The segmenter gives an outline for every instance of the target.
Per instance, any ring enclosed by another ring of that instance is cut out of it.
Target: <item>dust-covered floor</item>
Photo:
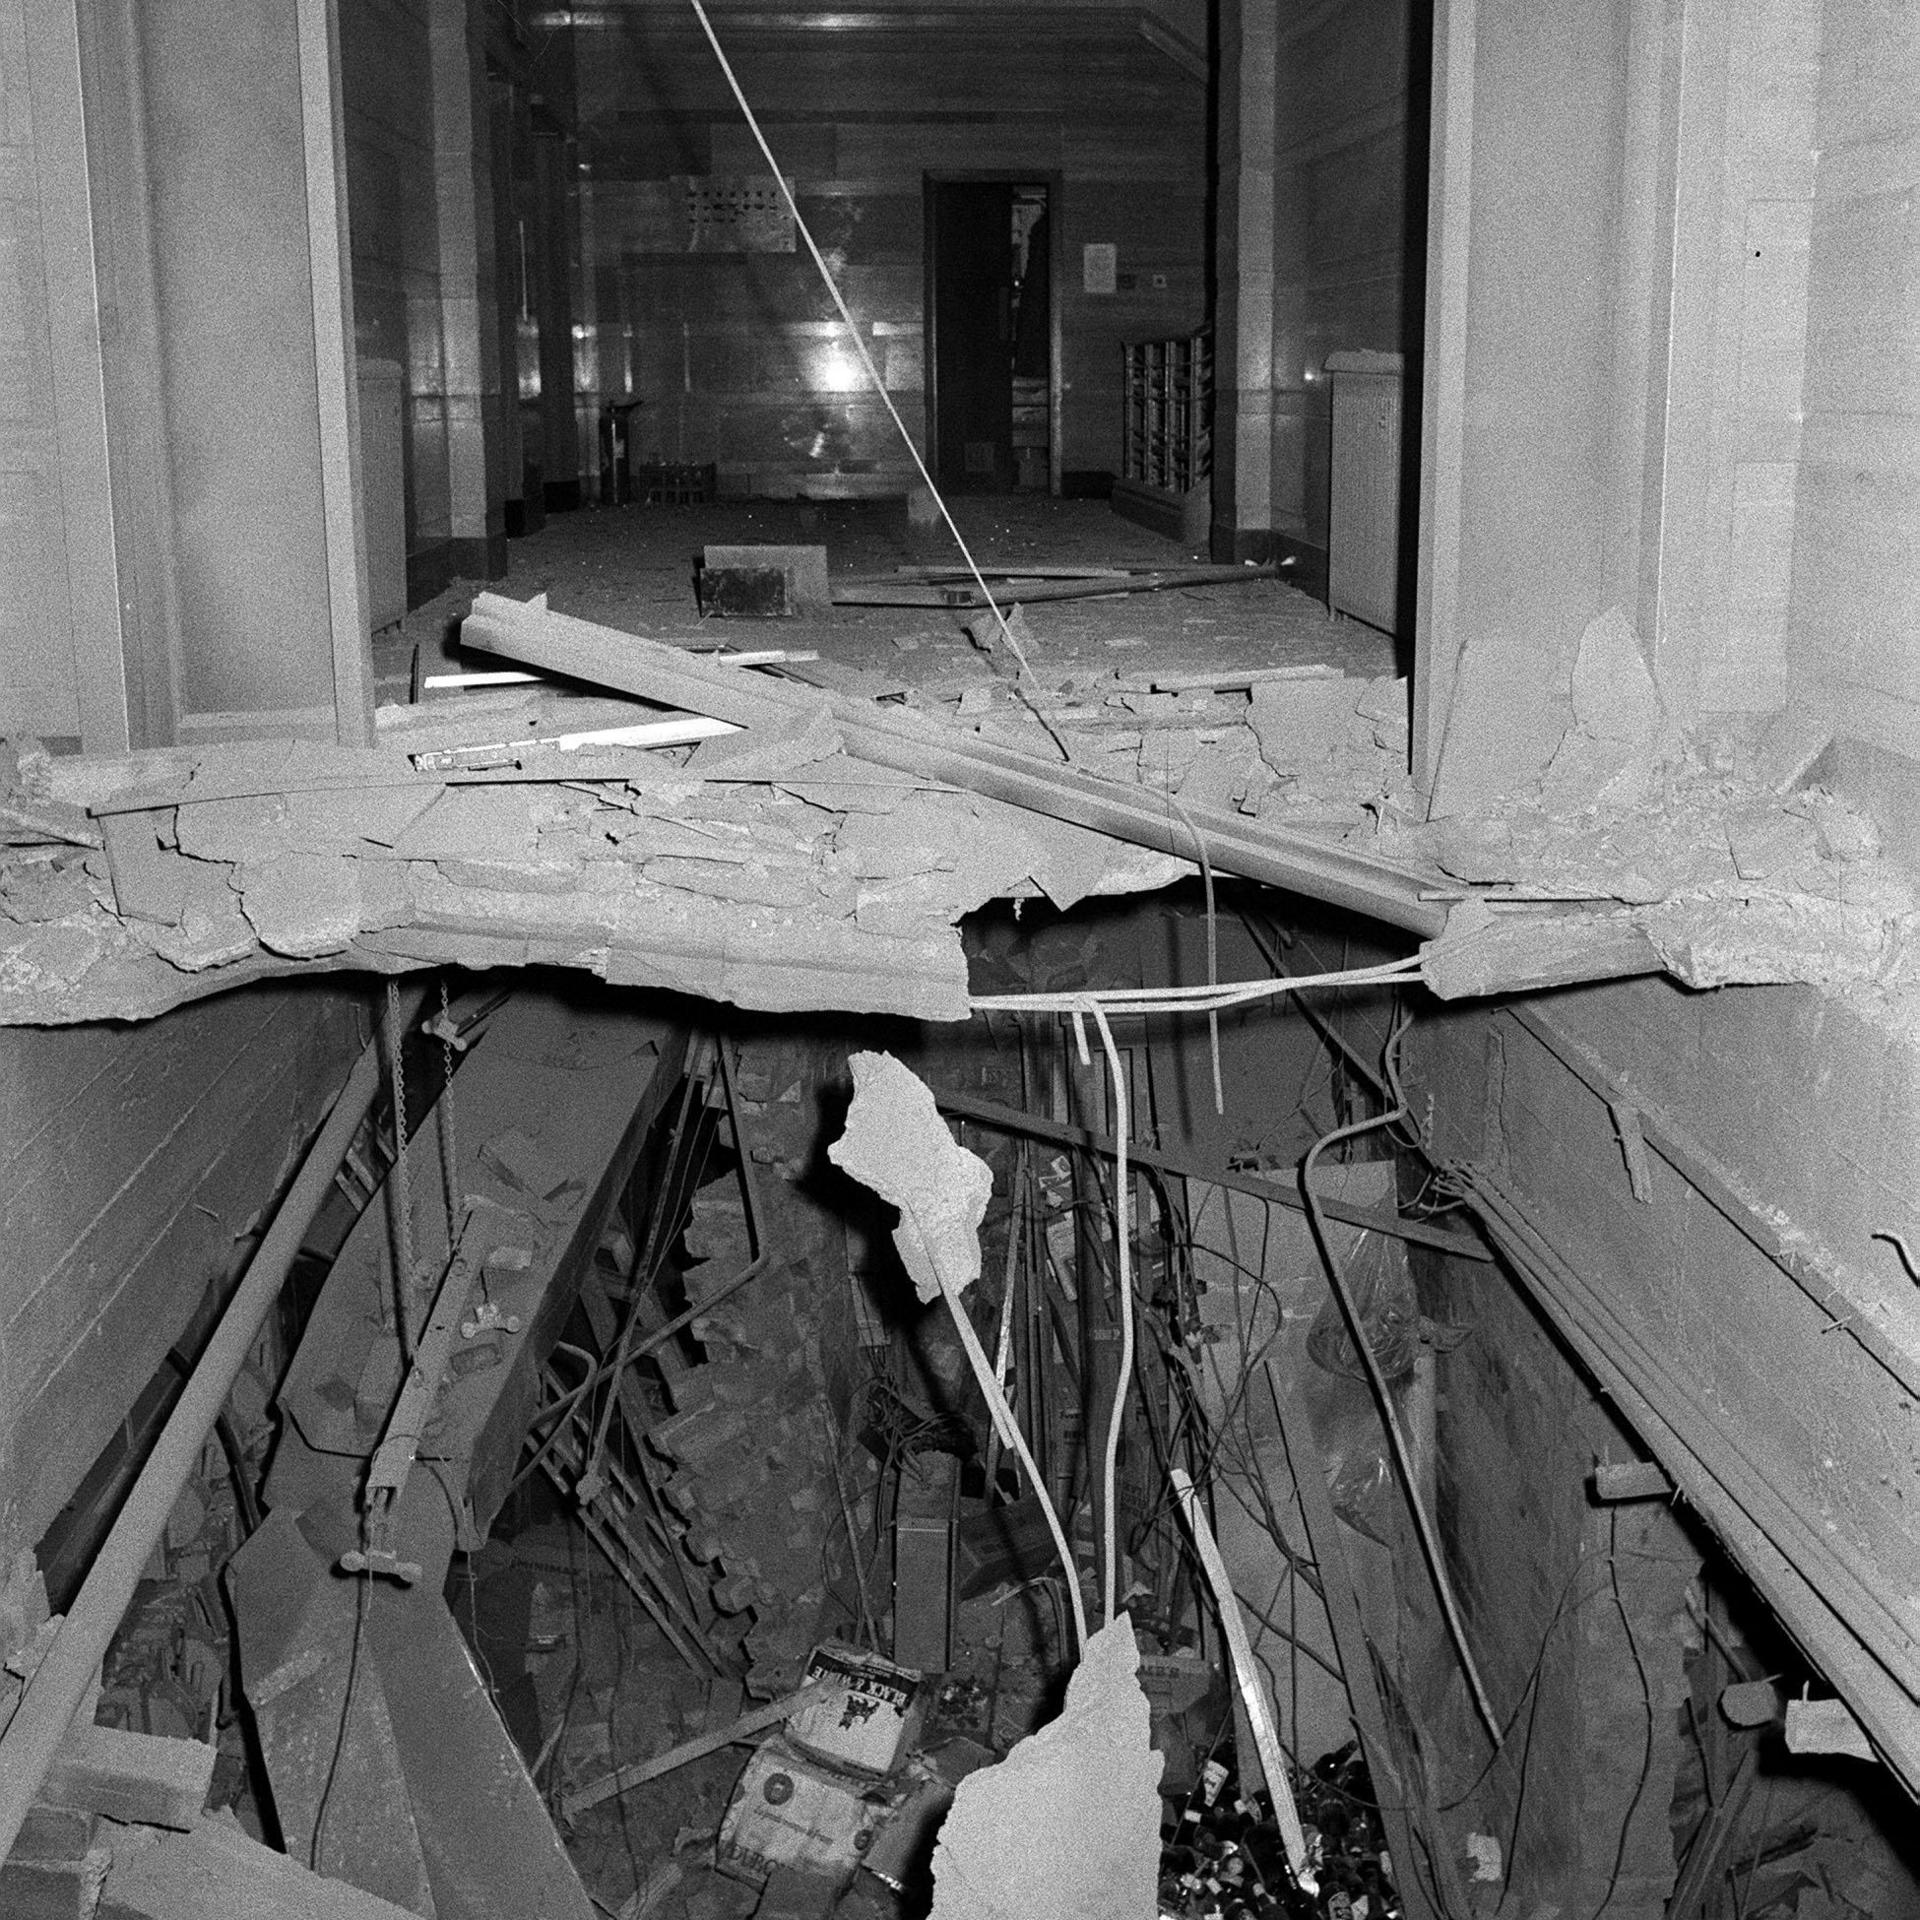
[[[910,526],[905,500],[836,502],[727,502],[695,507],[624,506],[552,516],[541,530],[510,543],[510,573],[492,589],[522,599],[545,592],[553,609],[615,627],[685,636],[699,623],[694,584],[699,554],[708,544],[824,545],[831,581],[885,574],[906,566],[962,564],[949,533]],[[1024,607],[1034,667],[1043,677],[1107,673],[1145,666],[1172,671],[1327,664],[1366,679],[1396,672],[1392,638],[1351,619],[1330,617],[1323,604],[1269,574],[1241,582]],[[1012,494],[956,499],[952,510],[974,558],[985,570],[1043,566],[1185,567],[1205,563],[1207,557],[1127,520],[1100,502]],[[965,611],[845,606],[825,618],[704,622],[713,644],[798,646],[817,650],[827,659],[919,686],[957,672],[985,676],[989,665],[967,637]],[[415,647],[450,668],[459,666],[454,629],[481,583],[457,581],[377,643],[383,688],[404,687]]]

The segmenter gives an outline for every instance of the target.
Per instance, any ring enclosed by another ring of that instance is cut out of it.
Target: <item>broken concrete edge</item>
[[[1017,1743],[1002,1761],[969,1774],[960,1784],[935,1846],[933,1920],[971,1920],[1033,1913],[1055,1920],[1113,1920],[1154,1915],[1160,1859],[1160,1756],[1150,1745],[1150,1708],[1138,1676],[1139,1656],[1131,1620],[1123,1612],[1089,1638],[1057,1719]]]
[[[40,1799],[47,1804],[83,1809],[121,1822],[185,1830],[195,1825],[205,1807],[218,1750],[199,1741],[146,1734],[114,1727],[71,1725],[41,1787]]]
[[[0,950],[0,1024],[144,1016],[201,996],[155,963],[227,985],[369,949],[432,946],[434,960],[515,965],[517,939],[535,959],[699,991],[765,1010],[828,1009],[964,1018],[953,921],[982,900],[1037,888],[1063,907],[1090,893],[1144,890],[1190,869],[1196,829],[1218,868],[1374,912],[1431,936],[1422,955],[1427,986],[1448,1000],[1664,971],[1688,986],[1793,981],[1883,1002],[1882,1023],[1901,1024],[1920,995],[1920,962],[1905,952],[1915,896],[1880,870],[1878,836],[1839,800],[1819,793],[1777,796],[1819,743],[1773,726],[1749,748],[1759,809],[1705,794],[1697,765],[1682,780],[1681,858],[1647,846],[1646,777],[1684,758],[1619,620],[1594,622],[1577,665],[1577,719],[1539,796],[1503,817],[1419,824],[1381,814],[1379,844],[1402,847],[1413,865],[1312,833],[1164,800],[1148,787],[1056,765],[928,718],[710,663],[671,647],[482,593],[469,620],[475,644],[520,654],[559,649],[561,666],[627,697],[576,696],[615,710],[648,698],[716,707],[750,730],[704,747],[683,766],[592,770],[603,833],[553,829],[566,800],[516,800],[513,821],[495,818],[521,786],[451,787],[416,773],[396,744],[362,750],[282,739],[35,765],[35,783],[13,793],[38,844],[0,902],[19,931]],[[890,815],[939,777],[946,791],[970,793],[983,849],[1045,823],[1022,880],[1011,868],[922,898],[911,864],[869,867]],[[838,821],[805,863],[769,851],[774,814],[734,848],[671,833],[661,783],[769,788]],[[1386,712],[1380,688],[1327,676],[1253,683],[1252,733],[1289,743],[1322,704]],[[618,923],[644,904],[693,915],[720,902],[770,909],[775,920],[706,926],[652,956],[598,963],[598,951],[640,946]],[[525,893],[578,896],[574,913],[515,911]],[[430,731],[498,731],[495,718],[421,719]],[[424,885],[473,911],[427,911],[414,897]],[[1435,858],[1457,884],[1424,886],[1414,867]],[[821,960],[812,970],[784,964],[796,937]],[[807,771],[838,766],[843,784],[817,791]],[[469,951],[445,951],[448,930],[473,935]],[[623,808],[643,825],[605,829]],[[848,890],[847,871],[885,876]]]

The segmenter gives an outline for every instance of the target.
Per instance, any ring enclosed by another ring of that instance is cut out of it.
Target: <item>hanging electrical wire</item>
[[[1180,1014],[1228,1009],[1279,996],[1327,988],[1404,985],[1419,978],[1420,960],[1416,954],[1373,966],[1309,975],[1286,976],[1190,987],[1162,986],[1146,988],[1082,989],[1044,993],[970,995],[968,1006],[978,1012],[1049,1013],[1090,1018],[1096,1005],[1110,1015]]]
[[[1399,1103],[1387,1112],[1334,1129],[1315,1142],[1302,1163],[1301,1190],[1327,1275],[1376,1399],[1419,1542],[1476,1711],[1491,1739],[1501,1739],[1500,1725],[1470,1647],[1463,1618],[1448,1575],[1438,1536],[1421,1495],[1410,1448],[1370,1335],[1345,1276],[1315,1190],[1313,1176],[1318,1159],[1332,1147],[1408,1120],[1409,1114],[1394,1058],[1407,1023],[1403,1018],[1389,1037],[1383,1060]]]
[[[1207,983],[1210,989],[1218,989],[1218,929],[1213,866],[1207,841],[1175,794],[1169,789],[1167,796],[1169,806],[1178,816],[1195,845],[1202,877],[1205,914]],[[1225,1110],[1218,1009],[1209,1009],[1208,1014],[1209,1057],[1216,1116],[1224,1116]]]
[[[444,1190],[447,1238],[449,1250],[458,1244],[460,1229],[460,1192],[459,1155],[455,1132],[454,1083],[458,1052],[451,1015],[448,983],[444,973],[440,981],[440,1012],[438,1027],[442,1049],[443,1081],[435,1114]]]
[[[387,980],[384,1013],[384,1042],[389,1076],[394,1150],[393,1172],[386,1191],[389,1231],[389,1258],[398,1334],[403,1365],[412,1361],[414,1319],[412,1293],[415,1284],[411,1171],[407,1156],[408,1131],[404,1053],[404,1026],[398,980]]]

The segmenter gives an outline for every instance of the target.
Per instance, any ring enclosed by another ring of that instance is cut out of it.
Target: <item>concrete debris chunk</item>
[[[381,748],[356,748],[311,741],[282,739],[218,744],[196,748],[185,766],[167,766],[161,778],[133,785],[117,778],[125,763],[93,762],[76,777],[99,780],[101,790],[87,802],[95,814],[230,799],[337,791],[354,796],[379,787],[415,788],[430,797],[436,783],[422,779],[400,754]]]
[[[1253,784],[1255,767],[1270,780],[1275,776],[1260,755],[1257,738],[1247,727],[1236,727],[1216,742],[1201,743],[1178,788],[1181,801],[1188,807],[1224,808],[1239,805]]]
[[[34,857],[8,862],[0,870],[0,910],[6,917],[25,924],[44,925],[89,912],[95,897],[85,865],[78,859],[58,855],[50,859]]]
[[[1570,816],[1591,808],[1625,809],[1645,796],[1652,774],[1652,755],[1624,742],[1593,738],[1578,730],[1568,731],[1541,779],[1541,802],[1556,815]]]
[[[1881,838],[1878,826],[1869,815],[1843,797],[1822,787],[1810,788],[1793,805],[1793,811],[1803,815],[1812,825],[1819,852],[1826,858],[1843,862],[1868,860],[1880,852]]]
[[[59,800],[39,800],[17,792],[0,796],[0,844],[24,845],[63,844],[94,846],[101,844],[98,829],[81,808]]]
[[[1008,635],[1020,650],[1030,657],[1037,642],[1023,608],[1008,597],[1001,597],[1000,615],[988,610],[964,623],[964,629],[970,641],[982,652],[1008,654]]]
[[[1667,714],[1634,630],[1617,606],[1594,618],[1582,633],[1573,669],[1571,691],[1574,725],[1566,732],[1544,775],[1541,787],[1546,804],[1558,813],[1572,814],[1590,807],[1617,809],[1631,806],[1646,796],[1667,744]]]
[[[425,812],[391,843],[396,856],[411,860],[463,859],[508,860],[531,858],[535,850],[537,821],[532,799],[525,788],[469,786],[445,789]]]
[[[818,807],[843,812],[887,813],[897,807],[906,795],[917,790],[946,791],[939,782],[837,753],[805,769],[803,778],[778,780],[779,789]]]
[[[1651,746],[1665,722],[1665,710],[1633,628],[1620,608],[1612,607],[1591,621],[1582,634],[1573,668],[1571,696],[1576,726],[1594,739]]]
[[[1421,948],[1421,979],[1443,1001],[1566,985],[1573,980],[1631,976],[1658,970],[1656,943],[1628,911],[1567,909],[1502,910],[1479,898],[1470,898],[1453,908],[1445,934]]]
[[[974,1772],[960,1783],[934,1852],[934,1920],[1153,1920],[1160,1859],[1158,1784],[1164,1760],[1149,1744],[1150,1708],[1138,1678],[1138,1654],[1130,1619],[1123,1614],[1090,1638],[1057,1720],[1017,1744],[1002,1763]]]
[[[1250,717],[1264,759],[1279,774],[1318,771],[1345,744],[1358,688],[1343,676],[1258,683],[1252,690]]]
[[[362,853],[391,845],[434,801],[439,788],[424,783],[397,787],[373,786],[361,791],[329,789],[212,798],[180,806],[175,830],[181,851],[195,857],[245,862],[283,851],[322,853]]]
[[[237,877],[242,909],[263,946],[292,958],[313,958],[345,950],[361,927],[361,901],[356,864],[344,856],[287,852],[259,863],[242,866]]]
[[[1755,751],[1754,776],[1759,785],[1776,794],[1785,795],[1805,779],[1831,743],[1831,730],[1817,719],[1788,708],[1773,716],[1763,731]]]
[[[760,862],[733,863],[723,854],[719,858],[670,856],[646,861],[643,870],[649,880],[735,903],[787,909],[803,907],[813,899],[815,890],[807,870],[791,866],[776,869]]]
[[[940,1116],[931,1089],[892,1055],[861,1051],[849,1060],[855,1088],[843,1135],[828,1148],[831,1160],[900,1210],[894,1239],[921,1301],[930,1303],[941,1294],[940,1275],[958,1292],[980,1276],[979,1233],[993,1182],[987,1162],[956,1143]]]
[[[112,1727],[77,1724],[70,1727],[42,1787],[40,1798],[52,1805],[84,1809],[119,1821],[186,1830],[201,1817],[210,1787],[217,1749],[197,1740],[153,1735]]]
[[[103,820],[103,837],[119,914],[167,926],[178,926],[183,913],[191,868],[186,860],[162,847],[159,828],[165,816],[154,811],[112,815]]]
[[[140,924],[131,929],[158,955],[181,972],[194,973],[233,964],[255,954],[258,942],[233,885],[233,869],[227,864],[185,860],[186,880],[178,925]]]
[[[251,1920],[409,1920],[412,1911],[338,1880],[325,1877],[249,1838],[230,1815],[208,1817],[191,1831],[147,1844],[127,1835],[115,1849],[100,1911],[111,1920],[204,1920],[204,1916],[247,1914]]]
[[[574,892],[580,876],[580,864],[569,861],[526,859],[473,859],[451,860],[442,858],[436,864],[441,874],[456,886],[486,892],[513,895],[567,896]]]
[[[863,879],[884,880],[955,868],[960,862],[962,848],[975,829],[975,815],[965,796],[915,792],[888,815],[857,814],[847,817],[836,834],[835,848],[854,874]]]
[[[757,782],[775,780],[828,759],[840,751],[840,736],[824,700],[803,707],[775,725],[717,737],[701,742],[688,762],[687,771],[700,778]]]
[[[1743,880],[1755,881],[1795,873],[1817,858],[1820,850],[1811,820],[1773,809],[1757,809],[1730,820],[1727,831],[1728,846],[1738,873]]]

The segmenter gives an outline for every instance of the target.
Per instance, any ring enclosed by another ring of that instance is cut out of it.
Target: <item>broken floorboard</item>
[[[1209,566],[1168,569],[1069,568],[1043,566],[981,570],[1003,610],[1016,604],[1109,597],[1180,588],[1229,586],[1282,577],[1277,567]],[[833,603],[844,606],[916,608],[924,607],[985,608],[989,602],[974,577],[965,570],[917,570],[888,577],[843,580],[833,593]]]
[[[418,1920],[415,1912],[313,1871],[248,1837],[230,1817],[212,1816],[185,1833],[163,1836],[123,1834],[115,1848],[97,1911],[97,1920],[203,1920],[216,1915],[246,1915],[248,1920]]]

